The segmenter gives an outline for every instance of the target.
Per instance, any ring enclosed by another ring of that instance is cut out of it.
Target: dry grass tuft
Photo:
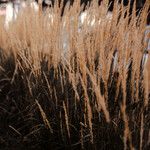
[[[2,142],[2,147],[9,147],[10,141],[15,148],[20,148],[24,147],[33,149],[37,147],[40,149],[126,149],[148,149],[149,145],[149,134],[147,130],[150,126],[149,122],[150,94],[150,83],[149,58],[146,66],[142,66],[142,58],[147,45],[144,40],[144,33],[146,29],[146,15],[149,5],[148,0],[145,7],[137,17],[134,6],[131,17],[129,11],[129,6],[125,7],[116,3],[112,14],[108,14],[108,1],[104,1],[101,6],[97,5],[96,1],[93,1],[90,6],[86,8],[85,12],[87,16],[83,22],[78,18],[82,13],[83,8],[77,0],[72,6],[66,5],[63,16],[61,16],[62,5],[55,4],[53,8],[49,8],[43,13],[39,13],[34,11],[29,7],[23,10],[15,21],[10,24],[8,30],[4,27],[3,22],[0,18],[0,117],[0,134],[0,145]],[[8,127],[12,127],[10,132]]]

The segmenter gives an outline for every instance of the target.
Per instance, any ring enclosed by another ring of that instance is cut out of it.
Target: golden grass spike
[[[84,90],[85,100],[85,106],[87,110],[87,116],[90,130],[91,142],[92,144],[94,140],[93,139],[93,134],[92,123],[92,119],[93,115],[92,114],[92,110],[90,105],[90,101],[88,96],[86,84],[84,82],[81,76],[80,77],[81,83]]]
[[[63,107],[65,115],[65,119],[66,127],[69,140],[70,138],[70,133],[69,124],[69,120],[67,112],[67,110],[64,100],[63,103]]]
[[[145,107],[148,106],[149,100],[149,92],[150,94],[149,87],[149,77],[148,70],[146,67],[144,70],[144,82],[143,80],[144,84],[144,88],[143,86],[144,90],[144,105]]]
[[[100,90],[100,86],[96,83],[96,79],[94,77],[90,72],[87,67],[86,70],[88,75],[89,75],[93,85],[93,89],[96,95],[97,99],[97,104],[100,112],[101,108],[102,109],[105,116],[107,122],[110,122],[110,118],[109,113],[107,109],[106,104],[104,97],[104,96],[101,95]]]
[[[41,106],[37,100],[35,100],[36,103],[40,111],[41,115],[41,116],[46,127],[47,128],[49,129],[51,133],[53,133],[53,129],[51,127],[50,122],[49,122],[47,117],[44,111]]]
[[[143,116],[144,118],[143,113],[142,111],[141,116],[141,120],[140,133],[140,150],[143,150],[143,137],[144,129],[143,131],[144,127],[144,120]]]

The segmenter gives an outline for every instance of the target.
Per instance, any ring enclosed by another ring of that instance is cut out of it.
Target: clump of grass
[[[108,3],[105,1],[100,7],[94,1],[87,9],[90,16],[81,27],[81,32],[78,31],[79,23],[78,17],[82,9],[78,1],[71,6],[66,7],[63,16],[61,16],[61,6],[55,4],[54,8],[50,8],[44,13],[40,13],[35,12],[30,8],[26,8],[10,26],[8,30],[1,26],[0,27],[0,96],[1,100],[0,105],[0,130],[1,135],[0,138],[2,148],[11,146],[17,149],[24,148],[55,149],[117,149],[148,149],[149,143],[149,100],[149,85],[148,83],[149,77],[148,64],[142,72],[141,65],[143,50],[146,48],[143,42],[145,29],[147,5],[137,17],[133,8],[133,16],[128,15],[129,7],[124,7],[116,3],[112,15],[112,19],[107,20]],[[95,26],[89,27],[87,23],[90,20],[95,16]],[[114,55],[116,52],[118,57],[116,67],[114,67]],[[49,11],[53,14],[53,21],[49,15]],[[67,41],[67,46],[62,45]]]

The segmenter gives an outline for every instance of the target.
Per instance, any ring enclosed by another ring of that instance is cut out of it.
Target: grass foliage
[[[148,69],[148,63],[143,70],[141,67],[141,61],[146,44],[144,41],[144,34],[146,22],[146,15],[149,3],[147,2],[144,8],[137,17],[136,12],[134,8],[131,15],[128,13],[130,8],[115,3],[111,21],[106,19],[108,4],[104,1],[99,7],[94,1],[90,6],[86,8],[89,13],[89,20],[94,17],[96,23],[93,27],[89,27],[85,22],[80,28],[81,32],[78,32],[79,24],[78,18],[83,8],[77,0],[71,7],[67,5],[64,11],[64,15],[61,17],[61,5],[54,4],[54,8],[50,8],[44,13],[36,12],[29,8],[23,10],[15,21],[11,23],[8,30],[3,25],[3,19],[0,23],[0,149],[62,149],[95,149],[100,150],[109,149],[113,150],[120,149],[133,149],[148,150],[150,145],[150,120],[149,85],[150,73]],[[114,52],[118,53],[117,68],[113,69]],[[64,48],[63,42],[67,36],[68,45]],[[55,17],[51,20],[48,14],[53,14]]]

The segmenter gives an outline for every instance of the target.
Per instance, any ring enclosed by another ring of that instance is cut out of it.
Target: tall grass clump
[[[75,1],[71,7],[68,3],[62,16],[62,6],[57,3],[52,8],[48,8],[44,13],[35,11],[29,7],[23,9],[16,20],[11,22],[7,30],[3,25],[3,21],[0,22],[0,122],[0,148],[3,149],[63,149],[115,149],[139,149],[148,150],[150,143],[150,115],[150,105],[149,101],[150,87],[149,81],[150,75],[148,62],[144,69],[141,65],[142,58],[146,45],[144,42],[144,35],[146,23],[146,14],[149,7],[148,0],[138,17],[134,6],[131,16],[129,13],[129,6],[125,7],[115,2],[111,20],[107,19],[108,7],[108,2],[103,2],[99,7],[94,0],[87,8],[88,17],[81,26],[78,18],[83,9],[80,5],[79,1]],[[89,26],[88,22],[93,20],[94,17],[95,23],[93,26]]]

